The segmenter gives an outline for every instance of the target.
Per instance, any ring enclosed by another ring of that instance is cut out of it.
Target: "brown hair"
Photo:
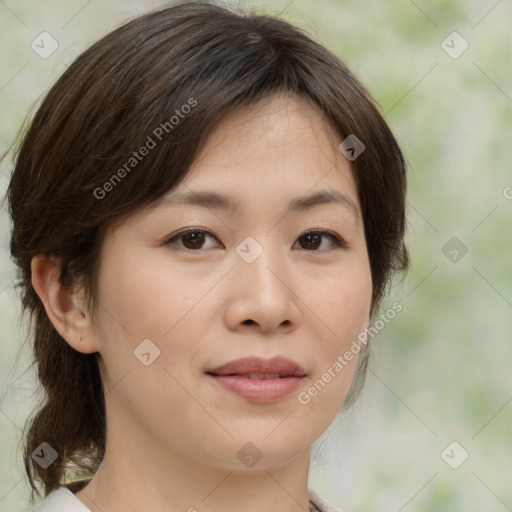
[[[15,166],[7,193],[12,220],[11,253],[18,269],[24,312],[29,311],[33,329],[34,362],[46,398],[27,422],[24,443],[24,462],[34,498],[35,480],[43,482],[45,496],[66,481],[66,471],[91,475],[96,472],[104,456],[106,428],[105,403],[96,354],[83,354],[73,349],[56,331],[31,283],[31,259],[38,254],[55,255],[61,263],[61,282],[70,287],[83,284],[91,308],[95,294],[95,276],[105,231],[116,219],[154,203],[182,180],[213,127],[228,112],[277,92],[295,93],[318,105],[342,140],[354,133],[367,149],[351,163],[358,189],[373,283],[372,314],[378,307],[394,271],[407,270],[408,254],[404,245],[406,169],[399,145],[363,87],[338,58],[299,29],[282,20],[266,15],[239,13],[208,3],[184,3],[141,16],[111,32],[79,56],[49,91],[24,134],[15,155]],[[45,469],[35,462],[30,454],[44,441],[57,451],[57,460]],[[162,140],[128,171],[126,163],[160,126]],[[359,358],[358,370],[346,403],[351,403],[363,383],[368,354],[366,350]]]

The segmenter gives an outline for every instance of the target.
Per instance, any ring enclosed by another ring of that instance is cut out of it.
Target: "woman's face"
[[[107,234],[102,251],[93,332],[101,355],[100,364],[106,392],[108,434],[110,441],[148,453],[187,458],[228,469],[248,467],[268,468],[278,466],[307,451],[313,441],[327,428],[343,404],[353,376],[358,356],[344,357],[368,322],[372,291],[371,276],[357,191],[348,161],[335,146],[341,142],[314,106],[294,96],[275,96],[229,115],[218,124],[185,180],[155,207],[135,213]],[[191,193],[223,195],[227,201],[201,199],[193,204],[181,199]],[[320,200],[306,200],[321,192],[332,194]]]

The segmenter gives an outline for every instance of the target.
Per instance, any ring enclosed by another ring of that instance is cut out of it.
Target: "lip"
[[[235,360],[207,371],[207,375],[225,389],[251,402],[265,403],[278,401],[297,390],[306,374],[305,370],[297,363],[280,355],[271,359],[266,359],[255,357],[248,357]],[[260,379],[251,379],[247,374],[279,374],[280,378]]]
[[[302,377],[306,375],[305,370],[297,363],[287,358],[281,356],[277,356],[270,359],[266,359],[258,357],[248,357],[237,359],[207,371],[207,373],[214,374],[219,376],[234,375],[242,375],[250,373],[268,374],[277,373],[284,375],[298,377]]]

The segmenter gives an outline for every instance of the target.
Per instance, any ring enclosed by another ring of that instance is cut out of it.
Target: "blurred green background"
[[[373,354],[365,390],[354,407],[336,421],[316,445],[309,486],[348,512],[469,511],[504,512],[512,510],[512,342],[512,291],[511,282],[512,216],[511,133],[512,89],[511,46],[512,4],[509,0],[421,1],[290,0],[268,2],[252,1],[231,3],[277,14],[300,26],[342,58],[370,90],[402,146],[409,164],[407,241],[412,259],[411,272],[395,286],[382,311],[398,299],[404,308],[373,340]],[[137,15],[167,3],[154,0],[90,0],[0,1],[0,28],[3,43],[0,52],[0,152],[7,151],[28,112],[78,54],[103,35]],[[22,469],[19,441],[22,427],[38,395],[27,346],[16,358],[26,336],[13,283],[13,269],[8,256],[9,222],[4,206],[1,212],[0,249],[1,400],[0,405],[0,511],[27,511],[29,488]],[[44,60],[31,47],[31,42],[45,30],[59,43],[55,52]],[[12,165],[7,157],[0,170],[3,195]],[[454,470],[466,454],[470,456]]]

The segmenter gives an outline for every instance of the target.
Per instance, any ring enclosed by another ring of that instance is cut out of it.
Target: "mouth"
[[[249,373],[247,374],[230,374],[231,376],[236,375],[253,380],[265,380],[276,379],[287,378],[291,376],[286,374],[272,373],[265,373],[267,374],[259,373]]]
[[[247,401],[261,403],[277,402],[297,390],[306,374],[305,370],[297,363],[289,359],[279,356],[268,360],[254,357],[242,358],[209,370],[205,373],[225,390],[235,394]]]

